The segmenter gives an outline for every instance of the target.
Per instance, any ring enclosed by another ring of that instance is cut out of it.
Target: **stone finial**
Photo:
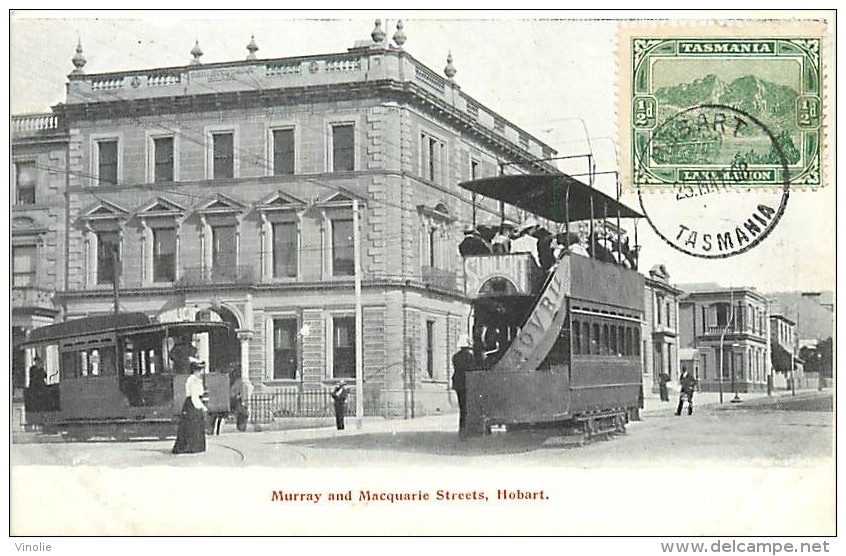
[[[83,49],[81,45],[81,39],[78,39],[78,44],[75,51],[75,54],[72,59],[72,62],[75,68],[71,74],[84,74],[84,67],[87,61],[83,54]]]
[[[254,39],[254,35],[251,35],[251,41],[246,47],[249,53],[246,59],[249,60],[256,60],[256,53],[259,49]]]
[[[407,37],[403,30],[404,26],[402,20],[398,20],[396,26],[397,30],[393,36],[393,40],[397,47],[401,48],[406,41]]]
[[[201,63],[200,58],[203,54],[203,52],[199,45],[198,39],[196,40],[194,46],[190,52],[192,54],[193,58],[189,65],[200,65]]]
[[[457,71],[453,63],[453,58],[450,50],[447,57],[447,64],[444,69],[444,73],[451,81],[455,75],[456,75]]]
[[[377,19],[375,22],[375,26],[372,32],[371,31],[371,36],[372,40],[376,43],[380,43],[385,40],[386,33],[382,30],[381,25],[381,20]]]

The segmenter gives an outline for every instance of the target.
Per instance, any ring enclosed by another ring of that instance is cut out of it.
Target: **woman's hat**
[[[525,220],[521,225],[517,231],[521,232],[527,231],[539,227],[539,222],[535,219],[530,217]]]

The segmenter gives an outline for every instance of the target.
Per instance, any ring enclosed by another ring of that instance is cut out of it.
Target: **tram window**
[[[605,355],[609,354],[609,328],[607,324],[605,324],[602,326],[600,346],[601,354]]]
[[[626,327],[625,334],[625,356],[633,356],[632,339],[632,327]]]
[[[619,326],[618,331],[618,355],[625,356],[626,354],[625,334],[628,327],[624,325],[623,326]]]
[[[574,354],[581,354],[581,329],[580,322],[574,319],[572,322],[573,338],[573,350]]]
[[[600,354],[600,328],[599,324],[594,323],[593,326],[593,333],[591,339],[591,348],[590,353],[594,355]]]
[[[582,322],[582,347],[581,352],[584,354],[590,354],[590,324],[586,322]]]
[[[78,376],[78,359],[77,352],[73,351],[66,351],[61,354],[62,363],[61,368],[61,379],[74,378]]]
[[[634,332],[633,347],[634,345],[634,355],[640,356],[640,330],[636,327],[633,332]]]

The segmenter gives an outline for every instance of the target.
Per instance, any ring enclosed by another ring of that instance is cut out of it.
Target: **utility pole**
[[[355,358],[356,372],[355,376],[356,382],[356,425],[358,429],[362,429],[363,409],[363,334],[362,297],[361,290],[361,264],[359,218],[359,203],[357,197],[353,197],[353,232],[354,254],[354,279],[355,301]]]

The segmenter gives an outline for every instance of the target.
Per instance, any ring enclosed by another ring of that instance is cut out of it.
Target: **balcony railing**
[[[750,335],[763,336],[764,331],[754,330],[750,327],[738,326],[733,325],[728,327],[727,330],[725,325],[717,325],[715,326],[708,326],[706,329],[706,334],[712,336],[721,336],[725,332],[726,335],[748,334]]]
[[[13,286],[12,291],[12,308],[43,309],[54,310],[53,297],[53,292],[51,289],[35,286]]]
[[[25,114],[12,116],[11,121],[11,132],[19,134],[25,134],[48,130],[53,130],[58,129],[58,116],[52,113],[43,113],[39,114]]]
[[[214,284],[255,284],[254,271],[253,265],[237,265],[239,266],[217,267],[209,267],[201,266],[183,267],[176,285],[185,286],[207,285]]]
[[[450,290],[457,290],[457,274],[455,271],[442,269],[428,266],[421,266],[421,276],[424,283],[441,289]]]

